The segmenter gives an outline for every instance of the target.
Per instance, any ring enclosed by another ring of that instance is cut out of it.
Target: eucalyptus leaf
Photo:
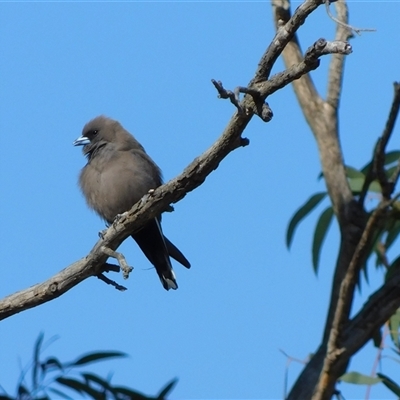
[[[289,223],[286,236],[286,244],[289,249],[291,246],[295,230],[300,222],[327,196],[327,192],[319,192],[310,197],[296,212],[293,216]]]
[[[323,243],[332,220],[333,215],[334,215],[332,207],[328,207],[321,215],[318,221],[315,229],[313,242],[312,249],[312,257],[313,267],[316,274],[318,273],[319,262],[321,249]]]
[[[380,379],[381,378],[383,384],[396,395],[399,396],[400,396],[400,386],[395,382],[391,379],[385,375],[380,373],[377,373],[377,375]]]
[[[344,382],[349,383],[363,385],[373,385],[382,381],[379,377],[373,377],[356,372],[348,372],[341,376],[339,379]]]

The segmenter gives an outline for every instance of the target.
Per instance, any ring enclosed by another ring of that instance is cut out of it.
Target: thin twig
[[[344,66],[346,58],[341,56],[340,54],[333,54],[329,65],[328,84],[326,99],[326,102],[337,112],[339,106],[342,90],[342,85],[344,70]],[[347,24],[348,20],[348,8],[346,2],[335,2],[336,12],[339,20]],[[339,24],[336,27],[335,40],[342,41],[348,41],[353,34],[346,28]]]
[[[213,79],[211,79],[211,81],[217,90],[218,92],[218,97],[224,99],[230,99],[231,103],[235,105],[237,108],[239,113],[243,113],[243,110],[240,105],[240,100],[238,92],[225,89],[221,81],[217,81]]]
[[[394,84],[394,96],[388,118],[386,123],[385,128],[378,142],[376,147],[376,151],[373,164],[375,172],[381,186],[382,194],[385,199],[389,199],[394,189],[394,184],[388,180],[384,166],[385,164],[385,155],[386,147],[392,134],[399,111],[400,105],[400,84],[396,82]]]
[[[325,0],[325,4],[327,13],[330,18],[335,22],[340,25],[350,30],[351,31],[353,31],[359,35],[361,35],[361,32],[375,32],[376,30],[377,29],[369,28],[357,28],[348,24],[344,23],[335,17],[331,14],[329,6],[332,1],[326,0]]]

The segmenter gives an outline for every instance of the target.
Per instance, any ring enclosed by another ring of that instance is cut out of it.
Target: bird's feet
[[[107,247],[103,246],[102,247],[103,253],[117,260],[122,272],[123,276],[124,279],[128,279],[130,273],[133,269],[134,268],[128,265],[126,260],[122,253],[117,252]]]

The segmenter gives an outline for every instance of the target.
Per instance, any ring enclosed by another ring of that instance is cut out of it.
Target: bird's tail
[[[171,257],[187,268],[191,267],[190,263],[182,253],[173,243],[169,241],[167,237],[164,236],[165,243],[170,257]]]
[[[154,266],[163,286],[167,290],[172,289],[176,290],[178,287],[176,280],[175,274],[172,267],[168,251],[161,228],[159,221],[155,218],[147,224],[139,231],[133,234],[132,236],[148,259]]]

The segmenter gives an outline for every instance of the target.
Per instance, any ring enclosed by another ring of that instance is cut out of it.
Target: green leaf
[[[105,395],[103,391],[98,391],[86,384],[75,379],[69,378],[59,377],[55,379],[58,383],[59,383],[81,394],[84,393],[89,394],[87,395],[92,396],[93,399],[99,400],[106,399]]]
[[[45,362],[41,363],[41,367],[43,372],[46,372],[50,370],[59,370],[63,371],[63,366],[62,364],[57,358],[53,357],[49,357]]]
[[[387,271],[385,277],[385,282],[389,280],[393,275],[399,271],[400,267],[400,256],[399,256],[392,262]]]
[[[161,390],[157,397],[157,400],[164,400],[165,398],[169,393],[174,388],[178,381],[178,379],[176,378],[174,378],[162,389]]]
[[[313,242],[312,249],[312,257],[313,267],[316,274],[317,274],[319,265],[320,254],[322,245],[326,236],[326,234],[331,223],[333,215],[333,207],[328,207],[321,215],[318,221],[315,229]]]
[[[18,395],[22,397],[30,395],[30,393],[26,388],[26,387],[21,384],[18,387]]]
[[[293,238],[294,233],[297,226],[301,221],[303,219],[325,198],[328,192],[319,192],[310,197],[296,212],[293,216],[289,223],[286,236],[286,244],[288,248],[290,248]]]
[[[380,373],[377,373],[377,376],[381,379],[383,384],[397,396],[400,396],[400,386],[388,377],[387,376]]]
[[[57,398],[63,398],[67,400],[74,400],[73,398],[67,395],[61,391],[53,388],[51,388],[47,389],[57,395]]]
[[[382,339],[382,335],[381,328],[377,328],[372,334],[372,338],[374,345],[376,348],[380,348],[381,347]]]
[[[88,383],[91,381],[99,385],[103,388],[107,390],[111,390],[113,388],[112,387],[109,382],[98,376],[91,373],[82,373],[81,375],[84,377],[86,382]]]
[[[376,193],[381,193],[382,191],[381,187],[378,181],[376,180],[375,180],[371,182],[369,187],[368,190],[368,191]]]
[[[399,161],[400,155],[400,151],[398,150],[394,151],[393,151],[386,153],[385,158],[385,165],[388,165],[396,162]]]
[[[44,337],[44,333],[42,331],[38,336],[34,346],[33,362],[32,375],[33,390],[36,390],[38,385],[38,373],[40,365],[40,359],[39,361],[40,352]]]
[[[365,178],[351,178],[353,179],[349,179],[349,184],[351,191],[355,194],[360,193],[362,190],[364,183]],[[368,188],[368,191],[376,193],[381,193],[381,187],[377,180],[373,180],[370,184]]]
[[[379,377],[373,377],[369,376],[356,372],[348,372],[343,375],[339,378],[341,381],[354,384],[367,385],[373,385],[382,381]]]
[[[386,173],[387,178],[390,178],[397,169],[397,165],[394,166],[389,168],[385,171]]]
[[[350,166],[346,166],[346,175],[348,179],[350,188],[354,194],[360,193],[362,190],[366,176],[364,173]],[[374,180],[369,184],[368,191],[376,192],[377,193],[381,193],[381,189],[380,185],[378,181]]]
[[[388,231],[385,243],[386,250],[387,249],[391,246],[398,236],[400,232],[400,221],[396,221],[393,225]]]
[[[345,166],[346,176],[351,179],[354,178],[360,178],[365,179],[365,174],[358,170],[350,166]]]
[[[128,396],[130,400],[154,400],[154,398],[146,396],[140,393],[125,387],[114,387],[113,390],[114,393],[119,393],[123,395]]]
[[[385,158],[384,165],[389,165],[393,163],[398,161],[400,157],[400,151],[392,151],[387,153],[386,152]],[[371,162],[368,162],[361,170],[361,172],[366,175],[371,165]]]
[[[390,334],[392,341],[397,348],[398,350],[399,348],[399,337],[400,317],[400,309],[397,309],[395,313],[393,314],[389,320],[389,326]]]
[[[127,355],[126,353],[115,351],[112,351],[108,352],[98,352],[90,353],[77,359],[76,361],[70,363],[69,365],[72,366],[79,366],[91,363],[110,358],[119,357],[126,357]]]

